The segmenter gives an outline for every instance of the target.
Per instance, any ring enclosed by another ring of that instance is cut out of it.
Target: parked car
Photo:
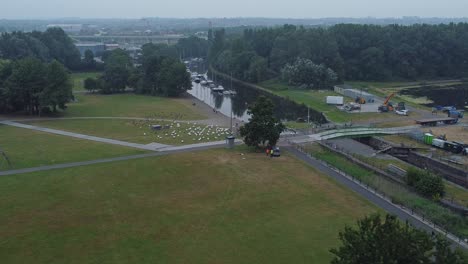
[[[279,157],[281,156],[279,147],[275,147],[273,148],[273,152],[272,156],[275,157]]]
[[[397,110],[394,112],[398,115],[401,115],[408,116],[408,110],[404,109],[402,110]]]

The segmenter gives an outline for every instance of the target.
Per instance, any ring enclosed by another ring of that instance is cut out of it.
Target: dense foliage
[[[154,95],[169,96],[173,97],[178,96],[191,88],[190,76],[186,69],[185,65],[174,58],[170,47],[163,45],[147,44],[143,46],[141,61],[141,65],[137,67],[134,66],[130,57],[126,52],[120,49],[115,50],[107,54],[104,58],[104,72],[100,80],[87,80],[85,84],[85,88],[91,91],[99,90],[102,93],[108,94],[122,92],[127,88],[132,88],[136,93]]]
[[[273,76],[278,76],[280,72],[288,63],[293,64],[297,58],[309,59],[318,65],[322,64],[338,74],[339,79],[356,80],[375,80],[379,81],[401,79],[425,79],[465,77],[468,72],[468,23],[458,24],[424,25],[413,25],[409,26],[391,25],[386,26],[342,24],[326,28],[306,28],[289,25],[276,28],[246,29],[242,36],[229,36],[222,30],[214,32],[210,54],[210,60],[215,67],[226,73],[232,72],[237,78],[250,81],[260,81]],[[265,74],[255,80],[251,78],[253,64],[257,65],[257,70]],[[257,62],[264,61],[264,65]]]
[[[356,227],[347,226],[339,235],[342,244],[339,248],[330,250],[335,255],[332,264],[360,264],[365,263],[398,264],[424,263],[431,264],[459,264],[466,263],[461,252],[452,250],[449,243],[443,238],[439,236],[431,237],[425,232],[410,227],[408,223],[404,224],[398,221],[395,216],[386,215],[385,219],[376,214],[359,220]]]
[[[101,75],[102,83],[101,92],[107,94],[115,93],[119,92],[123,92],[129,84],[129,82],[132,71],[134,68],[132,60],[128,54],[128,53],[120,49],[116,49],[109,53],[109,55],[104,60],[104,72],[102,76]]]
[[[309,59],[298,58],[293,64],[287,64],[282,70],[282,78],[290,84],[300,86],[298,85],[303,85],[307,88],[325,88],[329,87],[334,84],[337,80],[337,75],[334,71],[322,64],[320,65],[315,64]]]
[[[55,111],[59,108],[66,109],[66,103],[72,99],[72,87],[69,76],[64,66],[58,62],[54,60],[50,64],[46,64],[35,58],[24,58],[14,62],[0,61],[0,112],[4,113],[22,111],[32,114],[40,115],[45,112]]]
[[[270,146],[275,146],[279,138],[285,127],[282,123],[273,116],[273,102],[269,99],[261,95],[254,104],[248,108],[248,113],[251,117],[248,122],[240,128],[240,134],[244,139],[245,145],[256,147],[267,144]]]
[[[431,174],[428,170],[425,171],[414,168],[410,168],[407,172],[406,179],[408,185],[413,187],[421,194],[429,198],[438,199],[444,195],[444,184],[442,178],[439,176]]]
[[[207,40],[193,36],[191,36],[187,38],[183,38],[179,40],[176,46],[177,49],[182,58],[196,57],[200,57],[203,58],[207,57],[209,48],[209,43]]]
[[[44,62],[49,62],[53,60],[56,60],[68,68],[73,70],[81,68],[81,62],[80,53],[71,40],[63,30],[59,28],[51,28],[43,32],[34,31],[30,33],[17,32],[7,33],[2,33],[0,36],[0,58],[4,59],[15,60],[30,57],[34,57]]]

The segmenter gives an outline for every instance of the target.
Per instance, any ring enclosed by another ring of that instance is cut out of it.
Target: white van
[[[440,139],[434,138],[432,142],[432,145],[439,148],[444,148],[445,143],[446,141]]]

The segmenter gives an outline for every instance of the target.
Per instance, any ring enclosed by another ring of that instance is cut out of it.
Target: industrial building
[[[89,51],[93,52],[94,56],[99,57],[101,56],[103,52],[118,49],[120,45],[116,44],[112,44],[96,43],[78,43],[74,45],[78,48],[82,57],[86,51],[87,50],[91,50]]]
[[[354,99],[357,98],[364,98],[366,102],[371,103],[375,102],[375,96],[362,90],[352,89],[352,86],[346,85],[337,85],[333,88],[335,92]]]
[[[101,56],[104,51],[106,51],[106,45],[103,43],[77,43],[79,44],[75,44],[75,45],[78,49],[82,57],[85,54],[86,50],[89,50],[97,57]]]

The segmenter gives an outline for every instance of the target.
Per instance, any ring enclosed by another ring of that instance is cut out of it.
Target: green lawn
[[[144,153],[144,151],[135,149],[68,137],[8,126],[0,125],[0,148],[6,153],[12,164],[12,168],[9,168],[2,156],[0,159],[0,170],[24,168],[72,162],[91,160],[103,158],[137,154]]]
[[[80,73],[73,73],[72,72],[71,77],[73,84],[73,91],[84,91],[84,80],[88,78],[96,78],[100,76],[102,74],[99,72],[82,72]]]
[[[343,156],[332,152],[316,144],[311,144],[306,148],[312,155],[319,159],[323,160],[341,170],[372,187],[377,189],[389,197],[396,203],[405,205],[406,207],[413,208],[415,212],[426,217],[435,223],[445,228],[451,232],[461,237],[468,237],[468,219],[443,207],[436,202],[430,200],[416,194],[408,189],[385,178],[377,175],[365,169],[358,165],[351,162]],[[463,193],[454,191],[449,185],[447,189],[447,194],[457,199],[466,199]]]
[[[249,153],[239,150],[214,150],[165,156],[129,161],[5,177],[0,178],[0,255],[3,263],[215,263],[329,263],[331,256],[329,249],[338,245],[338,233],[346,224],[353,225],[357,219],[378,210],[368,202],[297,160],[285,155],[273,161],[262,154]]]
[[[80,94],[76,96],[77,102],[68,104],[68,108],[62,114],[66,117],[151,117],[184,120],[192,120],[203,119],[206,117],[194,110],[189,100],[168,98],[144,95],[126,94],[102,95],[95,94],[89,95]]]
[[[390,115],[390,113],[349,113],[340,110],[334,106],[326,104],[326,96],[340,96],[333,91],[319,90],[321,91],[296,89],[280,82],[276,79],[272,79],[261,83],[259,85],[266,88],[276,95],[288,98],[298,103],[302,103],[315,110],[324,113],[331,121],[340,123],[349,122],[355,122],[364,120],[381,119]],[[352,101],[352,98],[344,98],[348,101]]]
[[[63,120],[58,120],[44,121],[26,122],[29,124],[84,134],[120,140],[130,142],[147,144],[155,142],[172,145],[182,145],[205,142],[224,140],[229,133],[228,129],[226,128],[197,124],[196,121],[188,123],[180,122],[158,121],[130,120],[94,119],[79,119]],[[170,128],[155,131],[150,128],[150,125],[155,125],[170,126]]]

